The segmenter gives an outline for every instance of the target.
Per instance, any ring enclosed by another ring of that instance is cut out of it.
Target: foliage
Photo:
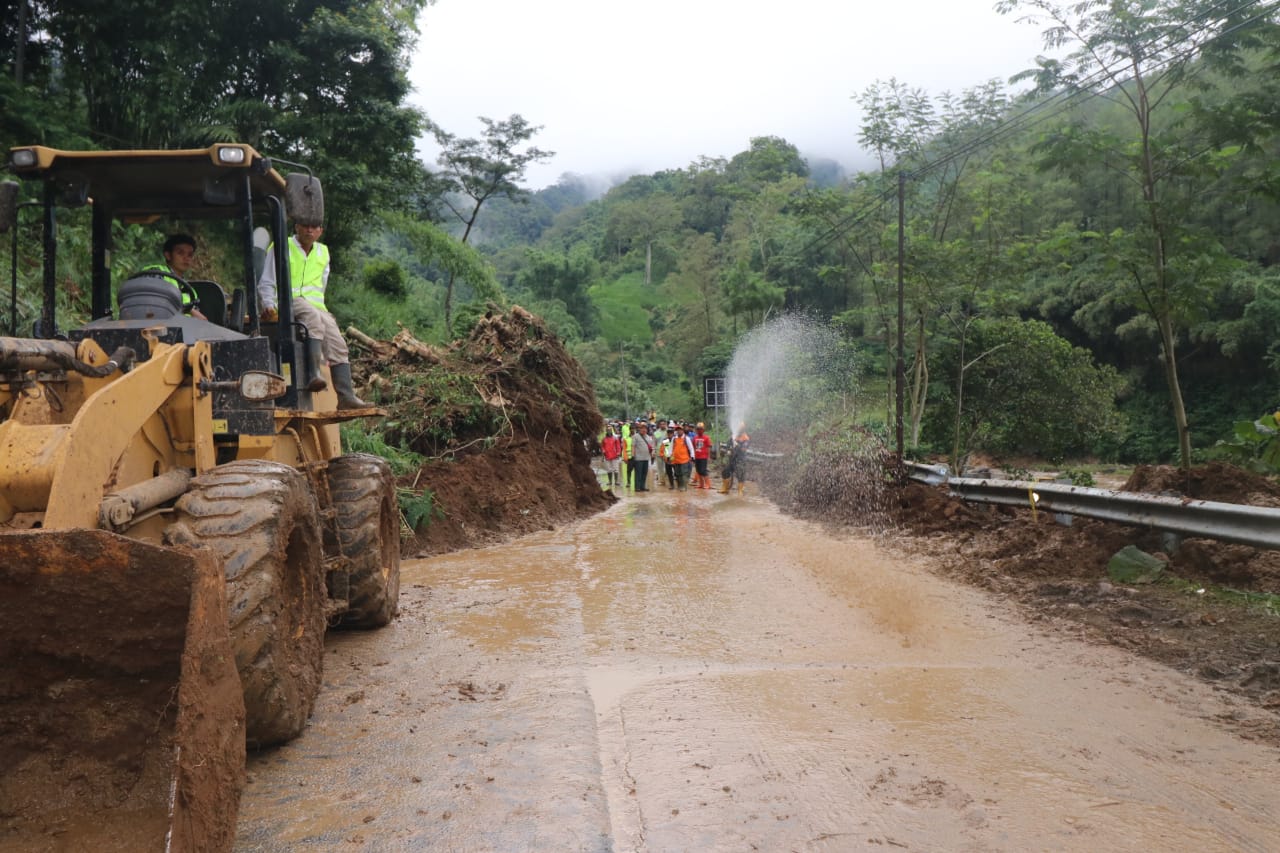
[[[1266,415],[1254,421],[1242,421],[1235,423],[1232,438],[1218,441],[1214,446],[1213,455],[1227,460],[1238,466],[1264,474],[1280,474],[1280,430],[1276,429],[1280,421],[1280,412]]]
[[[1060,476],[1065,478],[1073,485],[1079,487],[1095,487],[1096,481],[1091,471],[1081,468],[1067,468],[1060,471]]]
[[[408,279],[407,274],[404,269],[399,263],[389,260],[375,260],[365,264],[363,270],[364,285],[371,290],[389,297],[403,298],[407,293]]]
[[[466,284],[463,293],[470,301],[466,321],[461,321],[460,328],[470,329],[476,317],[484,313],[486,304],[505,305],[507,299],[494,276],[492,267],[476,249],[456,240],[437,225],[408,214],[389,213],[382,216],[385,227],[403,241],[407,257],[431,278],[447,277],[448,289],[443,298],[447,301],[455,282]],[[441,323],[438,337],[447,339],[452,337],[452,329]],[[434,301],[428,316],[444,316],[443,306],[435,306]]]
[[[650,344],[655,337],[650,322],[651,312],[658,306],[657,294],[644,288],[642,272],[631,272],[619,276],[615,279],[601,281],[589,287],[589,295],[599,316],[600,338],[614,347],[620,344]]]
[[[369,453],[386,459],[395,475],[402,476],[416,472],[426,460],[421,455],[405,449],[388,444],[383,434],[369,429],[360,421],[351,421],[340,425],[341,440],[346,453]]]
[[[443,518],[443,513],[435,502],[433,493],[427,489],[419,491],[403,487],[397,489],[397,503],[402,516],[405,527],[411,532],[417,531],[434,518]]]
[[[0,60],[7,66],[22,51],[25,71],[22,87],[6,90],[4,143],[52,142],[61,145],[139,148],[184,147],[234,139],[252,144],[267,155],[306,163],[325,179],[329,214],[325,240],[340,251],[351,243],[365,218],[376,209],[396,206],[421,169],[413,153],[423,117],[404,102],[410,90],[406,72],[416,33],[415,16],[433,0],[395,0],[380,4],[353,4],[346,0],[320,0],[300,8],[274,0],[258,4],[104,4],[90,0],[71,0],[54,4],[24,4],[30,13],[24,34],[11,31],[0,47]],[[199,33],[196,50],[186,34]]]
[[[589,295],[589,287],[598,274],[595,259],[582,248],[570,253],[557,254],[530,248],[523,268],[517,277],[517,286],[530,292],[536,299],[558,303],[560,311],[569,314],[576,327],[575,337],[595,335],[599,324],[597,310]],[[553,329],[568,326],[565,322],[553,323]]]
[[[532,146],[520,149],[542,128],[531,124],[518,113],[499,121],[481,116],[480,120],[484,126],[481,138],[468,137],[460,138],[433,124],[430,129],[442,150],[437,159],[442,171],[432,177],[427,186],[431,193],[462,227],[461,242],[467,243],[485,202],[496,197],[514,201],[526,199],[528,193],[518,185],[529,165],[550,159],[555,153]],[[451,331],[453,288],[456,272],[449,271],[444,302],[444,326]]]
[[[977,321],[972,328],[969,348],[970,368],[965,374],[963,404],[953,422],[949,416],[957,410],[957,390],[941,381],[931,394],[932,406],[941,411],[927,423],[926,435],[930,440],[953,439],[962,458],[977,445],[997,453],[1037,454],[1053,460],[1088,452],[1119,428],[1120,422],[1114,402],[1123,384],[1111,367],[1096,365],[1088,351],[1070,345],[1043,322],[1001,319]],[[954,375],[961,349],[954,341],[939,352],[939,374]]]
[[[362,422],[347,422],[340,426],[342,442],[345,451],[351,453],[370,453],[386,459],[396,477],[404,477],[418,471],[426,460],[422,455],[387,443],[386,438],[382,433],[371,431]],[[411,533],[418,530],[432,519],[442,515],[431,491],[426,489],[419,490],[406,486],[396,488],[397,501],[405,532]]]
[[[135,4],[0,2],[1,144],[40,143],[68,147],[199,144],[237,137],[276,157],[308,163],[325,179],[335,266],[328,303],[341,322],[383,338],[406,326],[423,341],[446,342],[493,306],[516,302],[542,315],[589,369],[602,407],[613,414],[650,408],[700,418],[702,376],[723,375],[741,336],[784,310],[834,320],[865,391],[814,383],[800,410],[778,420],[779,429],[835,411],[887,430],[893,419],[897,361],[905,364],[909,446],[1062,455],[1073,451],[1148,463],[1184,458],[1271,402],[1280,376],[1280,157],[1279,28],[1257,10],[1192,0],[1001,0],[998,11],[1022,16],[1042,30],[1050,54],[1021,77],[1036,86],[1018,95],[997,80],[952,93],[930,93],[897,76],[875,81],[853,97],[863,117],[858,140],[875,161],[872,169],[841,179],[830,164],[808,162],[784,136],[761,135],[735,154],[623,179],[570,175],[536,193],[522,188],[525,168],[551,154],[531,144],[539,129],[518,115],[484,122],[476,138],[462,138],[432,124],[407,103],[406,69],[418,15],[432,0],[399,0],[373,5],[327,0],[296,8],[281,4],[144,7]],[[64,318],[84,319],[87,210],[60,217],[58,308]],[[26,329],[39,311],[39,226],[23,216],[16,323]],[[162,225],[118,227],[111,258],[117,272],[153,261]],[[234,278],[225,235],[197,221],[180,225],[198,236],[203,275]],[[442,385],[420,391],[444,417],[471,417],[464,393]],[[424,127],[442,144],[442,157],[429,172],[413,152]],[[896,344],[898,275],[903,283],[905,352]],[[904,233],[898,234],[898,171],[904,172]],[[432,436],[398,436],[394,422],[388,434],[431,451]],[[200,32],[198,51],[173,34]],[[902,270],[896,261],[899,235],[907,248]]]

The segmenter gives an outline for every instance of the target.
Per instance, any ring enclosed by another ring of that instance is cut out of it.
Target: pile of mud
[[[361,339],[365,351],[354,360],[354,372],[390,414],[382,427],[386,442],[428,458],[418,470],[399,477],[399,485],[414,492],[430,491],[433,513],[404,545],[406,556],[424,556],[461,548],[490,544],[587,516],[609,506],[615,498],[602,491],[593,472],[588,447],[603,428],[594,391],[585,371],[540,319],[517,306],[505,313],[489,312],[479,320],[469,336],[444,348],[425,345],[403,331],[388,343]]]

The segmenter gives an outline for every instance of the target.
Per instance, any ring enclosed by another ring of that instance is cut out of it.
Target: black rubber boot
[[[310,338],[307,342],[307,371],[311,377],[305,389],[313,393],[324,390],[327,386],[323,370],[324,360],[320,340]]]
[[[338,397],[338,410],[369,408],[373,405],[356,397],[353,388],[350,363],[345,364],[332,364],[330,368],[334,389]]]

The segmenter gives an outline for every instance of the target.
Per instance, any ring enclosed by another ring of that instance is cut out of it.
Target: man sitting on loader
[[[295,319],[304,326],[312,337],[321,341],[324,359],[328,362],[340,410],[369,408],[372,404],[358,398],[354,392],[348,347],[335,320],[325,307],[324,296],[330,273],[330,257],[328,247],[318,241],[324,230],[320,223],[306,223],[298,221],[294,226],[295,235],[288,240],[288,252],[292,299],[291,305]],[[278,319],[274,257],[272,247],[258,285],[263,321],[273,322]],[[322,385],[311,390],[321,390]]]
[[[162,248],[164,262],[149,265],[140,271],[161,273],[161,277],[179,291],[184,305],[190,304],[191,296],[189,291],[184,291],[179,285],[179,280],[185,281],[188,273],[193,264],[196,251],[196,243],[193,237],[184,233],[176,233],[169,236],[165,241]],[[208,319],[198,308],[193,308],[190,312],[192,316],[202,319]]]

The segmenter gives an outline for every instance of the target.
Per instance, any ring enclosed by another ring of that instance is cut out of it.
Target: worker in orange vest
[[[693,443],[685,433],[683,427],[677,425],[673,430],[670,460],[675,473],[678,490],[685,491],[688,484],[691,465],[694,455]]]

